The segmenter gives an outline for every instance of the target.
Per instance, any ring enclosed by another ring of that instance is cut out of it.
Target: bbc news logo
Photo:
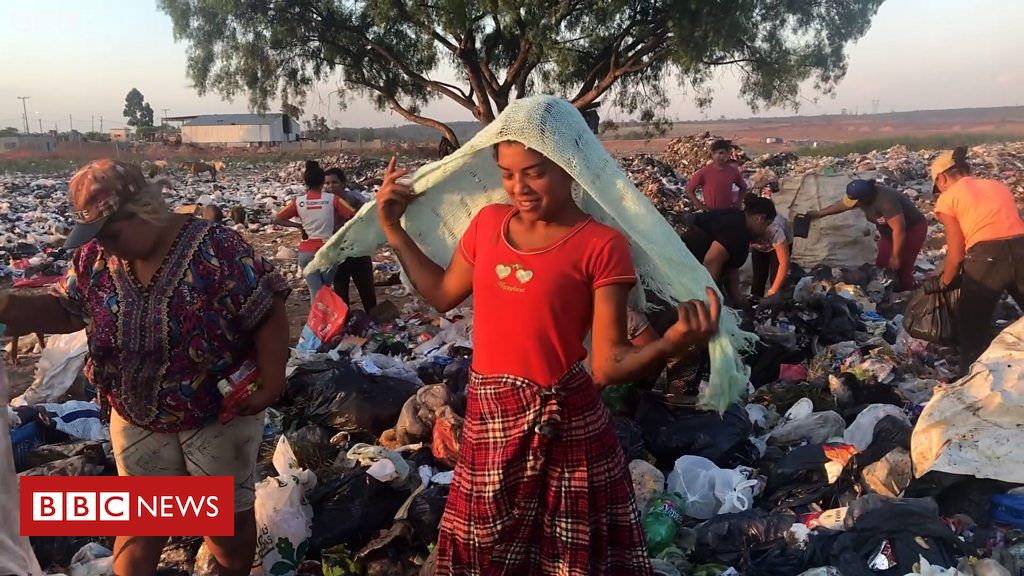
[[[70,489],[67,477],[22,477],[20,481],[21,535],[26,536],[231,536],[234,528],[234,479],[230,477],[75,477]]]

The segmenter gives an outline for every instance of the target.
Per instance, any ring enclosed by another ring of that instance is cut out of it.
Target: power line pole
[[[878,114],[878,110],[880,102],[880,100],[878,99],[872,99],[872,103],[873,111],[874,114]]]
[[[95,115],[91,116],[91,132],[95,133]]]
[[[100,119],[100,131],[102,134],[103,130],[103,117],[101,114]]]
[[[30,131],[29,124],[28,125],[27,107],[26,102],[30,97],[19,96],[18,99],[22,100],[23,108],[23,116],[25,127],[25,132],[27,135]]]
[[[73,121],[72,116],[73,115],[69,114],[69,134],[72,132],[74,132],[73,125]]]
[[[39,131],[41,135],[43,132],[42,121],[41,117],[39,120],[38,118],[39,126]]]
[[[163,113],[163,116],[161,120],[161,125],[167,124],[166,123],[167,112],[170,110],[166,108],[162,108],[164,109],[161,109]]]

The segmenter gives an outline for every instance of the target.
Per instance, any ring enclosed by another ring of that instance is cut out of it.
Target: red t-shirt
[[[355,210],[350,206],[338,195],[334,195],[334,226],[335,230],[339,228],[356,214]],[[299,247],[299,251],[304,252],[317,252],[325,243],[325,239],[315,238],[309,238],[300,242]],[[294,199],[277,215],[284,220],[291,220],[300,217],[296,199]],[[317,200],[321,199],[322,191],[311,190],[306,193],[306,197],[310,200]]]
[[[713,164],[709,164],[697,171],[687,183],[686,189],[691,192],[695,191],[698,187],[702,188],[703,203],[710,209],[723,209],[736,207],[738,203],[738,196],[734,193],[732,188],[734,183],[739,189],[739,197],[747,191],[747,186],[739,169],[730,164],[720,169]]]
[[[473,265],[474,341],[473,370],[484,375],[509,374],[546,386],[552,385],[575,364],[586,359],[585,341],[592,327],[594,293],[597,288],[613,284],[635,284],[637,280],[627,240],[617,231],[588,219],[578,225],[562,239],[542,249],[526,252],[513,249],[507,239],[508,223],[517,211],[508,205],[491,205],[480,211],[473,220],[459,244],[460,253]]]

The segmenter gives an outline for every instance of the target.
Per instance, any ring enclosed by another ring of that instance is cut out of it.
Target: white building
[[[57,139],[51,135],[16,135],[0,137],[0,152],[18,150],[33,150],[45,152],[51,152],[56,149]]]
[[[127,142],[131,140],[131,130],[128,128],[112,128],[109,133],[111,141],[116,142]]]
[[[298,124],[285,114],[276,113],[263,115],[255,114],[232,114],[196,116],[187,119],[181,126],[182,143],[217,144],[229,146],[243,146],[253,144],[276,144],[298,140]],[[187,118],[179,117],[171,120],[184,120]]]

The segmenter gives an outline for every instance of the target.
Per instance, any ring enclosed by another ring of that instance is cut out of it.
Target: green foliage
[[[429,0],[420,3],[395,0],[306,0],[274,1],[228,0],[158,0],[158,7],[172,18],[175,39],[188,43],[188,73],[200,94],[215,91],[228,98],[245,93],[253,110],[264,111],[275,96],[295,106],[318,81],[337,80],[340,107],[355,97],[369,97],[379,110],[393,110],[408,120],[431,127],[457,142],[451,127],[421,114],[429,102],[446,98],[461,106],[481,123],[488,123],[515,98],[539,92],[562,94],[582,110],[604,101],[640,119],[653,132],[665,130],[668,94],[681,88],[705,108],[712,100],[711,80],[722,66],[734,70],[741,80],[740,94],[752,109],[781,105],[797,108],[801,84],[808,80],[816,92],[830,94],[847,71],[846,47],[864,35],[882,0],[741,0],[730,2],[673,0]],[[433,79],[443,62],[459,74],[453,85]]]
[[[19,129],[11,127],[7,127],[0,130],[0,137],[7,136],[15,136],[19,134]]]
[[[1024,135],[989,134],[981,133],[953,133],[919,137],[908,136],[877,139],[869,139],[826,145],[815,148],[809,147],[796,150],[795,153],[801,156],[843,156],[887,149],[899,145],[904,146],[911,150],[937,150],[950,149],[960,146],[973,146],[990,143],[1024,141]]]
[[[154,112],[149,103],[145,103],[143,94],[136,88],[132,88],[126,96],[123,114],[127,121],[128,125],[134,127],[149,127],[153,126]]]
[[[317,141],[325,141],[330,139],[331,130],[328,125],[326,118],[314,115],[312,119],[305,122],[305,135],[310,138]]]

